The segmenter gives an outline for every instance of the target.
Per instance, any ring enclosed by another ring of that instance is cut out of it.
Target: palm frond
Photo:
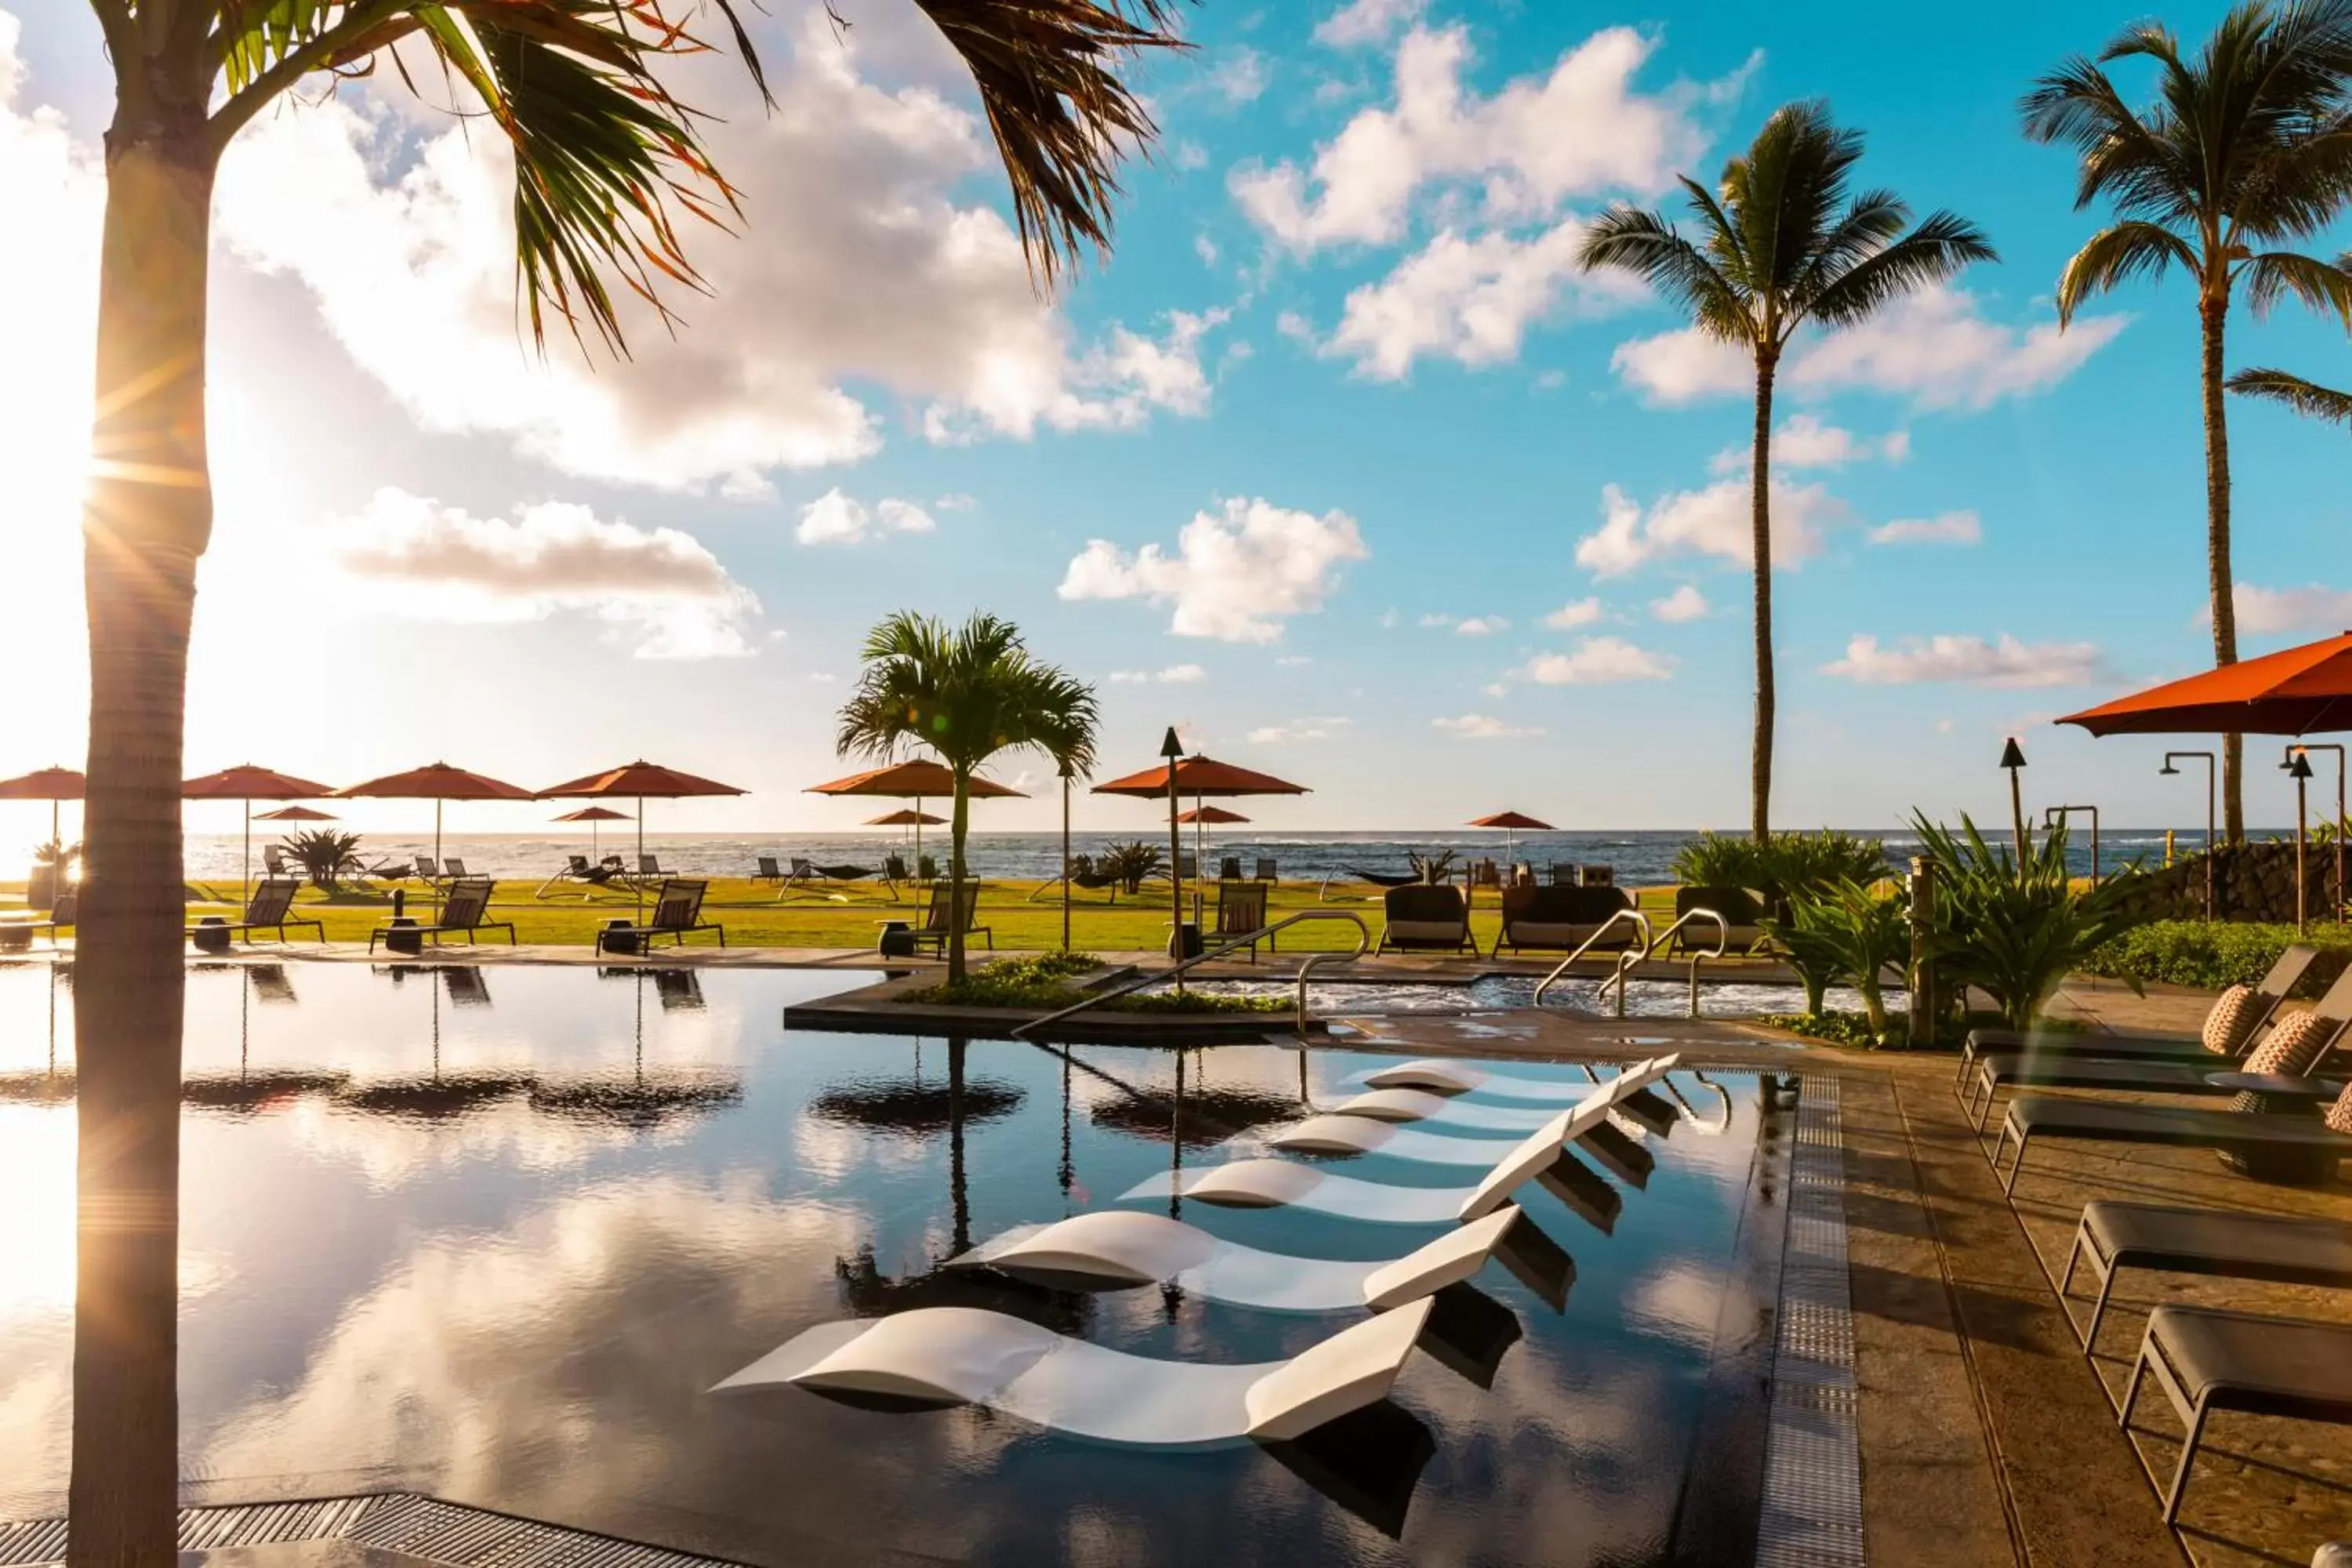
[[[2258,317],[2265,314],[2280,300],[2292,295],[2317,313],[2333,314],[2348,330],[2352,330],[2352,272],[2344,264],[2291,252],[2265,252],[2252,256],[2244,262],[2242,276],[2246,285],[2248,303]]]
[[[2326,388],[2305,379],[2274,368],[2252,368],[2234,374],[2225,384],[2231,392],[2279,403],[2300,414],[2352,427],[2352,394]]]
[[[1915,230],[1836,275],[1816,297],[1800,302],[1806,315],[1828,326],[1847,326],[1860,322],[1896,299],[1948,281],[1976,261],[1998,261],[1998,255],[1977,226],[1954,214],[1941,210],[1928,216]]]
[[[1018,228],[1034,279],[1045,289],[1088,247],[1108,253],[1119,164],[1129,146],[1146,147],[1159,130],[1144,105],[1121,79],[1118,68],[1141,50],[1188,47],[1173,32],[1174,0],[915,0],[970,69],[1011,186]]]
[[[1706,332],[1726,341],[1754,343],[1756,325],[1744,293],[1661,215],[1622,205],[1613,205],[1593,219],[1579,245],[1579,266],[1588,271],[1610,267],[1639,275],[1662,295],[1683,308]]]
[[[2200,258],[2187,240],[2159,225],[2130,219],[2100,231],[2077,252],[2062,273],[2055,303],[2063,327],[2085,300],[2136,278],[2157,279],[2169,266],[2177,264],[2195,278],[2201,270]]]

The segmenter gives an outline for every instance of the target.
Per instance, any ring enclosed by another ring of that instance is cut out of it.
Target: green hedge
[[[2324,957],[2304,982],[2303,993],[2311,994],[2342,968],[2336,952],[2352,957],[2352,928],[2315,924],[2300,938],[2291,924],[2168,920],[2139,926],[2097,949],[2083,967],[2095,975],[2165,983],[2207,990],[2220,990],[2234,984],[2256,984],[2290,943],[2301,941],[2321,948]]]

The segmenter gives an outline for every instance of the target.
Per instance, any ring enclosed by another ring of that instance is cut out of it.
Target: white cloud
[[[1583,599],[1570,602],[1545,616],[1545,625],[1555,629],[1573,629],[1592,624],[1600,620],[1604,613],[1601,602],[1597,596],[1589,596]]]
[[[1565,294],[1588,314],[1636,302],[1647,294],[1640,281],[1620,272],[1584,273],[1577,266],[1576,254],[1585,226],[1571,218],[1524,239],[1493,229],[1471,238],[1447,228],[1378,281],[1359,286],[1347,296],[1340,323],[1321,353],[1351,359],[1358,374],[1389,381],[1405,376],[1419,355],[1436,354],[1473,367],[1514,360],[1528,327],[1558,315]]]
[[[1318,25],[1313,35],[1316,41],[1329,47],[1341,48],[1385,43],[1403,25],[1417,20],[1425,9],[1429,0],[1350,0]]]
[[[1975,544],[1981,542],[1981,526],[1975,511],[1964,510],[1943,513],[1932,518],[1895,520],[1870,531],[1867,536],[1872,544],[1931,543],[1954,544]]]
[[[1546,218],[1571,195],[1606,189],[1658,190],[1703,151],[1706,140],[1691,111],[1712,98],[1734,92],[1744,74],[1704,88],[1680,81],[1657,93],[1639,93],[1631,83],[1658,41],[1631,27],[1604,28],[1559,58],[1548,76],[1515,79],[1489,98],[1465,88],[1463,78],[1472,56],[1465,26],[1431,30],[1415,25],[1397,50],[1394,106],[1360,110],[1304,170],[1290,162],[1236,169],[1229,182],[1239,205],[1255,223],[1296,254],[1341,243],[1392,244],[1403,237],[1414,196],[1425,184],[1441,184],[1471,191],[1489,222],[1520,222]]]
[[[379,489],[361,514],[332,523],[324,541],[334,565],[387,611],[449,622],[500,622],[541,619],[562,612],[585,614],[607,624],[645,659],[746,657],[752,651],[744,629],[761,605],[696,539],[671,528],[642,530],[622,521],[599,520],[586,506],[551,501],[520,509],[512,520],[483,517],[393,488]]]
[[[1187,172],[1194,172],[1205,167],[1210,160],[1206,148],[1198,142],[1188,139],[1181,139],[1172,143],[1170,150],[1171,161],[1178,170]]]
[[[1654,617],[1662,622],[1679,623],[1703,618],[1709,613],[1709,606],[1702,593],[1694,584],[1685,584],[1676,588],[1673,594],[1651,602],[1650,608]]]
[[[871,509],[835,488],[803,507],[794,537],[803,545],[856,544],[888,532],[932,532],[937,526],[930,514],[915,502],[887,497]]]
[[[1315,338],[1315,330],[1307,318],[1295,310],[1285,310],[1277,314],[1275,327],[1280,335],[1299,342],[1312,343]]]
[[[2109,672],[2096,646],[2082,642],[2026,645],[2005,634],[1993,643],[1981,637],[1948,635],[1903,639],[1898,647],[1884,648],[1874,636],[1858,635],[1851,638],[1844,657],[1822,667],[1822,672],[1869,684],[1948,682],[1999,688],[2032,688],[2087,684],[2105,679]]]
[[[1172,554],[1152,542],[1129,554],[1109,541],[1095,539],[1070,563],[1058,592],[1065,600],[1142,598],[1174,605],[1170,630],[1178,635],[1262,643],[1279,639],[1282,618],[1319,609],[1346,563],[1368,556],[1354,518],[1335,510],[1319,517],[1256,499],[1233,499],[1217,512],[1201,511],[1184,526]]]
[[[1541,728],[1515,726],[1495,717],[1470,712],[1459,717],[1433,719],[1433,727],[1463,738],[1476,740],[1498,740],[1525,738],[1542,735]]]
[[[1271,81],[1271,68],[1262,54],[1248,46],[1238,46],[1221,51],[1215,64],[1203,79],[1208,88],[1228,108],[1240,108],[1261,97]]]
[[[1185,663],[1166,667],[1155,671],[1140,670],[1113,671],[1108,679],[1114,683],[1139,684],[1144,683],[1181,684],[1196,683],[1206,679],[1207,672],[1203,667],[1196,663]]]
[[[1507,618],[1496,616],[1466,616],[1453,627],[1456,635],[1466,637],[1485,637],[1494,635],[1507,629],[1510,624]]]
[[[957,511],[975,509],[979,503],[975,498],[968,493],[952,492],[937,498],[932,504],[933,510],[939,511]]]
[[[1193,247],[1196,255],[1205,266],[1215,267],[1220,258],[1219,247],[1210,237],[1204,234],[1195,235]]]
[[[887,90],[860,77],[857,40],[839,37],[812,8],[797,49],[771,48],[779,108],[765,113],[723,63],[685,68],[684,89],[706,111],[713,155],[742,194],[742,238],[680,219],[711,294],[672,290],[685,323],[673,338],[634,300],[623,308],[635,360],[591,365],[560,341],[542,363],[517,345],[509,161],[503,138],[458,125],[420,136],[393,110],[357,96],[284,108],[248,127],[223,163],[216,229],[227,250],[262,270],[299,278],[345,350],[428,430],[497,432],[533,457],[581,476],[675,489],[718,483],[730,495],[764,494],[766,473],[854,461],[879,448],[884,418],[849,388],[872,384],[913,412],[933,440],[1133,426],[1157,412],[1200,413],[1206,394],[1167,364],[1197,353],[1197,318],[1174,314],[1159,341],[1117,327],[1093,347],[1076,345],[1066,320],[1034,297],[1015,235],[991,202],[959,206],[952,193],[994,160],[980,120],[928,85]]]
[[[1909,456],[1909,433],[1901,429],[1877,438],[1861,437],[1844,428],[1826,423],[1814,415],[1802,413],[1792,416],[1773,432],[1770,459],[1773,469],[1838,468],[1854,462],[1879,459],[1898,463]],[[1752,470],[1753,454],[1751,446],[1736,446],[1717,453],[1709,465],[1717,474],[1746,473]]]
[[[1695,491],[1670,493],[1645,510],[1614,484],[1603,487],[1601,528],[1578,541],[1577,563],[1601,576],[1618,575],[1655,559],[1691,554],[1710,556],[1739,565],[1753,565],[1753,542],[1750,485],[1746,479],[1728,479]],[[1822,527],[1845,515],[1845,504],[1818,485],[1788,485],[1775,480],[1771,487],[1772,548],[1775,566],[1788,566],[1819,552]]]
[[[1973,294],[1942,287],[1901,300],[1866,322],[1830,335],[1804,338],[1780,368],[1779,387],[1795,395],[1822,395],[1847,389],[1866,389],[1909,396],[1918,406],[1981,409],[2002,398],[2037,394],[2063,380],[2118,335],[2131,319],[2123,313],[2080,317],[2063,334],[2053,320],[2021,328],[1986,321]],[[1706,397],[1753,393],[1754,365],[1748,351],[1685,328],[1621,343],[1611,361],[1621,378],[1657,403],[1677,404]]]
[[[1247,732],[1247,740],[1254,744],[1276,744],[1319,741],[1330,738],[1333,732],[1352,724],[1351,719],[1339,716],[1323,716],[1294,720],[1284,724],[1257,727]]]
[[[2338,631],[2352,627],[2352,592],[2313,584],[2299,588],[2270,589],[2240,581],[2232,588],[2239,629],[2258,635],[2305,630]],[[2210,624],[2210,605],[2199,616],[2200,623]]]
[[[1573,652],[1540,654],[1513,674],[1543,685],[1593,685],[1669,679],[1675,661],[1669,658],[1644,650],[1619,637],[1606,636],[1585,638]]]
[[[1279,667],[1294,668],[1310,665],[1313,661],[1309,656],[1295,654],[1278,656],[1274,662]]]

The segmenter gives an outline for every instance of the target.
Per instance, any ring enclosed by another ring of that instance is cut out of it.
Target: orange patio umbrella
[[[248,763],[184,781],[182,791],[183,799],[240,800],[245,804],[240,889],[250,884],[251,803],[256,799],[278,801],[326,797],[333,794],[332,787]]]
[[[634,798],[637,803],[637,851],[642,867],[644,851],[644,802],[649,798],[738,796],[748,793],[742,789],[640,759],[538,792],[542,798]],[[642,906],[643,885],[641,879],[635,885],[640,910]]]
[[[1192,825],[1195,828],[1196,860],[1204,858],[1203,826],[1211,825],[1236,825],[1248,823],[1251,819],[1241,814],[1217,805],[1200,805],[1180,814],[1177,820],[1181,823]]]
[[[443,809],[445,801],[530,800],[532,793],[519,786],[441,762],[424,766],[346,787],[331,793],[332,798],[384,798],[433,799],[436,808],[434,859],[441,859]]]
[[[1507,862],[1514,858],[1514,836],[1517,831],[1552,831],[1552,825],[1515,810],[1508,810],[1472,820],[1465,825],[1476,827],[1505,829],[1507,837],[1506,858]]]
[[[2336,637],[2243,661],[2163,685],[2059,719],[2057,722],[2080,726],[2095,735],[2167,732],[2300,734],[2352,729],[2352,630]]]
[[[0,799],[47,801],[52,805],[52,840],[60,840],[58,803],[65,800],[84,800],[86,781],[83,773],[60,766],[51,766],[0,782]]]
[[[1307,794],[1307,788],[1272,775],[1201,755],[1182,756],[1172,727],[1162,742],[1163,764],[1094,786],[1092,793],[1170,800],[1172,860],[1179,799],[1191,795],[1197,812],[1206,798],[1234,798],[1251,795]],[[1171,904],[1181,911],[1181,878],[1171,864]]]
[[[601,857],[600,831],[602,822],[608,821],[629,820],[628,815],[600,805],[592,805],[558,816],[551,820],[558,823],[568,824],[585,822],[592,826],[592,856]]]
[[[268,821],[323,822],[340,820],[335,815],[297,805],[255,815],[253,820]]]
[[[923,799],[951,799],[955,784],[951,771],[940,762],[919,758],[860,773],[808,788],[804,793],[913,800],[919,817]],[[1027,798],[1024,792],[975,774],[968,782],[968,798]],[[915,821],[915,851],[919,869],[922,821]],[[936,825],[938,818],[927,819]]]

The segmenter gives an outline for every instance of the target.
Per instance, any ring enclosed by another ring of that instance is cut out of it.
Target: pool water
[[[1451,1013],[1531,1007],[1538,979],[1526,975],[1486,975],[1463,985],[1418,982],[1360,982],[1309,980],[1309,1011],[1323,1016]],[[1805,993],[1797,985],[1708,981],[1699,986],[1699,1016],[1709,1018],[1735,1018],[1803,1013]],[[1689,1016],[1689,987],[1685,982],[1630,979],[1625,983],[1625,1017],[1681,1018]],[[1616,1016],[1616,994],[1592,979],[1565,979],[1547,995],[1546,1005],[1604,1016]],[[1297,987],[1277,981],[1193,982],[1193,989],[1231,994],[1295,996]],[[1858,991],[1833,986],[1824,993],[1825,1008],[1861,1013],[1864,1005]],[[1899,1011],[1905,994],[1896,987],[1884,994],[1886,1006]]]
[[[878,1410],[791,1389],[716,1399],[709,1386],[817,1322],[938,1304],[984,1306],[1138,1355],[1213,1363],[1281,1360],[1359,1320],[1247,1310],[1154,1287],[1088,1295],[939,1268],[942,1259],[1007,1227],[1104,1206],[1158,1170],[1220,1162],[1225,1140],[1268,1130],[1387,1058],[1244,1045],[1178,1051],[784,1032],[781,1009],[860,979],[789,971],[617,972],[520,965],[457,969],[299,963],[190,973],[183,1191],[182,1451],[187,1500],[215,1503],[401,1489],[758,1563],[1584,1563],[1729,1559],[1703,1503],[1753,1496],[1761,1468],[1752,1442],[1777,1279],[1780,1194],[1794,1112],[1753,1075],[1675,1075],[1697,1117],[1642,1139],[1654,1170],[1583,1173],[1575,1207],[1538,1184],[1517,1194],[1538,1234],[1446,1295],[1388,1402],[1300,1443],[1164,1452],[1087,1444],[979,1409]],[[0,1518],[61,1511],[67,1472],[73,1245],[70,974],[34,963],[0,969]],[[1222,1237],[1274,1251],[1351,1259],[1400,1256],[1438,1231],[1183,1202],[1180,1216]],[[1475,1174],[1372,1154],[1337,1166],[1367,1181],[1457,1187]],[[1585,1081],[1571,1067],[1513,1063],[1511,1073]]]

